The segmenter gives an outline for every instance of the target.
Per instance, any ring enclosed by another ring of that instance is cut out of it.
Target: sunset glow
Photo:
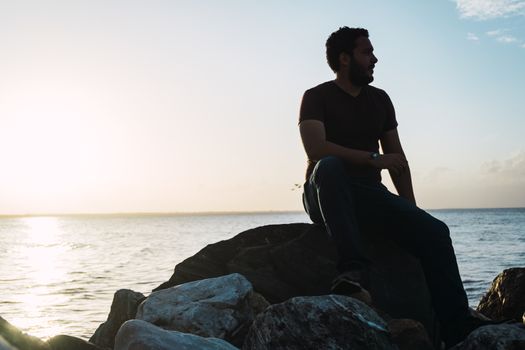
[[[54,217],[32,217],[22,219],[26,228],[24,237],[20,237],[25,243],[20,254],[27,257],[22,268],[31,272],[30,276],[23,276],[31,281],[22,296],[12,301],[17,303],[22,311],[20,315],[9,320],[20,329],[31,329],[39,326],[46,329],[47,334],[41,335],[45,338],[58,334],[63,329],[59,323],[50,321],[43,327],[42,322],[48,316],[47,305],[60,303],[50,286],[59,285],[64,282],[67,277],[66,272],[66,267],[62,258],[66,252],[64,247],[61,243],[61,232],[58,226],[58,219]],[[67,301],[62,296],[63,302]]]
[[[424,208],[525,206],[524,144],[521,130],[525,129],[524,107],[521,103],[525,73],[522,64],[525,54],[525,16],[522,10],[504,2],[438,1],[431,5],[408,1],[403,7],[385,0],[373,5],[355,2],[249,3],[232,1],[193,3],[182,2],[62,1],[42,2],[27,0],[0,4],[0,41],[3,50],[0,59],[0,157],[3,166],[0,175],[0,215],[60,213],[163,212],[302,210],[300,185],[304,179],[305,157],[297,127],[298,108],[304,90],[335,77],[325,63],[324,43],[329,34],[342,25],[368,27],[379,60],[373,84],[386,90],[394,101],[402,141],[411,166],[418,203]],[[393,190],[385,171],[385,182]]]

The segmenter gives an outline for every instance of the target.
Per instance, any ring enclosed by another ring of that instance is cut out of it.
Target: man
[[[334,280],[332,291],[336,293],[357,296],[369,302],[371,298],[366,290],[367,272],[371,264],[362,250],[360,238],[367,228],[381,229],[393,240],[420,260],[424,271],[436,313],[443,327],[444,338],[448,346],[458,342],[476,326],[469,314],[467,297],[463,287],[447,226],[416,206],[410,171],[398,134],[395,112],[391,101],[385,91],[369,85],[373,80],[374,67],[378,61],[374,54],[367,29],[343,27],[330,35],[326,43],[327,62],[336,75],[335,80],[326,82],[306,91],[301,104],[299,125],[302,141],[309,160],[303,194],[304,206],[312,221],[324,225],[338,248],[340,260],[338,266],[340,276]],[[387,168],[399,195],[391,194],[382,183],[380,171]],[[379,153],[379,141],[383,154]]]

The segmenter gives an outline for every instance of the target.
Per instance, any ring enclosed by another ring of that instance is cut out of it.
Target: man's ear
[[[339,56],[339,62],[340,66],[349,66],[351,61],[351,55],[345,52],[341,52]]]

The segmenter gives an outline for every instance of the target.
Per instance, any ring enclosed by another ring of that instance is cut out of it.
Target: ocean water
[[[0,218],[0,316],[28,333],[45,339],[58,334],[65,334],[88,339],[100,324],[106,320],[114,292],[119,289],[126,288],[147,294],[155,287],[169,279],[176,264],[202,249],[205,245],[229,238],[245,230],[264,225],[310,221],[303,212],[289,213],[212,214],[202,215],[143,215],[57,216]],[[506,268],[524,265],[525,251],[525,209],[468,209],[429,211],[449,225],[461,273],[471,306],[476,306],[496,275]]]

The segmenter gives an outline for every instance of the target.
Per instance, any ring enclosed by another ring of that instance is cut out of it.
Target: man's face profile
[[[348,76],[351,83],[357,86],[364,86],[369,84],[374,80],[373,75],[373,71],[375,64],[378,60],[373,53],[373,47],[369,39],[365,37],[359,37],[356,41],[356,45],[350,58]]]

